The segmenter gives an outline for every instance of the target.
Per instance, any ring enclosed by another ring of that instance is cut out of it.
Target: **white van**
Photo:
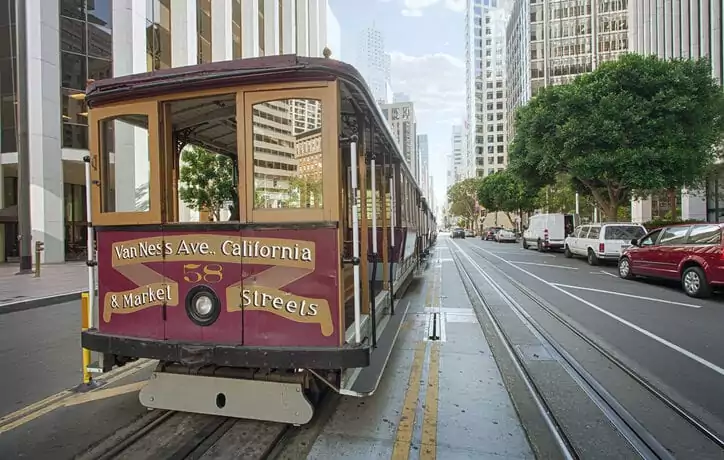
[[[597,223],[577,227],[571,235],[566,238],[564,251],[566,257],[580,256],[585,257],[590,265],[597,265],[600,260],[617,261],[623,250],[629,246],[632,239],[639,239],[647,233],[646,229],[643,225],[634,223]]]
[[[563,249],[567,233],[571,233],[575,227],[579,225],[580,219],[577,214],[573,214],[554,213],[552,214],[538,214],[530,217],[528,228],[524,231],[522,241],[522,246],[525,250],[534,245],[538,251],[542,251],[552,249]]]

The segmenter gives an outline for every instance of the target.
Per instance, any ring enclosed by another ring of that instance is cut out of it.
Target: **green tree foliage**
[[[453,216],[458,216],[463,218],[467,221],[473,223],[477,221],[476,216],[476,204],[477,192],[482,179],[474,178],[470,178],[462,181],[458,182],[449,188],[447,194],[450,207],[450,214]]]
[[[182,158],[182,166],[180,170],[179,193],[181,200],[188,205],[191,209],[211,212],[215,221],[220,221],[220,212],[224,203],[230,201],[236,206],[237,200],[237,193],[234,181],[234,163],[228,156],[212,153],[202,148],[195,147],[184,150]]]
[[[619,208],[632,194],[641,195],[647,191],[681,187],[700,181],[716,157],[713,146],[722,140],[724,129],[724,94],[712,79],[710,63],[705,60],[681,60],[669,61],[627,53],[615,61],[605,62],[594,72],[577,77],[571,84],[545,88],[516,114],[516,134],[510,150],[511,168],[531,185],[541,186],[554,183],[558,173],[568,174],[575,189],[592,196],[610,221],[615,219]]]
[[[553,184],[542,187],[538,193],[538,201],[542,207],[552,213],[570,213],[575,212],[575,194],[579,192],[579,211],[581,215],[588,216],[592,215],[595,202],[583,187],[577,187],[570,176],[565,174],[557,175]]]
[[[508,213],[522,211],[531,211],[536,208],[535,192],[528,189],[526,183],[521,180],[516,174],[508,170],[503,170],[490,175],[486,177],[481,181],[477,194],[478,202],[489,211],[494,212],[502,211]]]

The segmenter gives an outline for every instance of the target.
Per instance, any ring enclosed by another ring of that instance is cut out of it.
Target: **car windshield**
[[[638,239],[645,235],[645,230],[640,226],[631,225],[629,226],[619,225],[621,226],[607,226],[605,232],[604,239],[609,240],[620,240],[629,241],[633,239]]]

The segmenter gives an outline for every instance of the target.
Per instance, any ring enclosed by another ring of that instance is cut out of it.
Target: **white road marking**
[[[617,275],[604,270],[600,270],[600,273],[607,275],[608,275],[615,278],[620,278]]]
[[[556,256],[552,254],[543,254],[531,251],[520,249],[522,250],[516,251],[489,251],[496,254],[513,254],[529,256],[556,258]]]
[[[613,319],[675,351],[676,351],[721,375],[724,376],[724,368],[717,365],[643,328],[602,308],[551,283],[530,272],[507,261],[486,250],[481,248],[481,250],[499,259],[503,262],[537,280],[600,312]]]
[[[637,299],[682,306],[693,308],[702,308],[698,305],[661,299],[624,293],[611,291],[580,286],[567,285],[558,283],[550,283],[553,285],[561,288],[583,290],[613,295],[628,297]]]
[[[572,270],[578,270],[578,268],[566,266],[556,265],[544,263],[527,262],[523,261],[510,261],[510,263],[515,264],[522,264],[539,266],[543,267],[558,268]]]

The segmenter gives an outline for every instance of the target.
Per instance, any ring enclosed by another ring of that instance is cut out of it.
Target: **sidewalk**
[[[87,289],[87,267],[85,262],[71,262],[62,264],[50,264],[41,266],[40,277],[36,279],[33,274],[16,275],[19,269],[18,264],[0,264],[0,313],[31,308],[72,300],[79,297],[79,293]]]

